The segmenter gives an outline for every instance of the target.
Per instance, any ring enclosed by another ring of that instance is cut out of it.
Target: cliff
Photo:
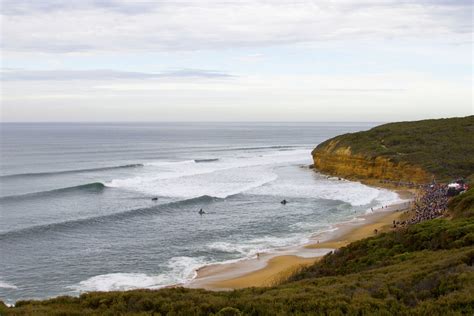
[[[423,183],[429,182],[434,178],[440,181],[449,181],[454,178],[471,176],[474,171],[474,137],[469,137],[474,131],[474,115],[463,118],[457,118],[411,122],[392,123],[379,126],[367,131],[341,135],[323,142],[314,149],[312,153],[315,168],[322,172],[332,175],[353,179],[365,180],[371,179]]]
[[[371,179],[423,183],[429,182],[434,176],[419,166],[415,166],[405,162],[396,163],[385,157],[366,157],[361,154],[353,154],[350,147],[337,147],[337,141],[333,141],[327,146],[314,151],[313,154],[314,167],[323,172],[332,175],[352,179],[362,179],[360,180]]]

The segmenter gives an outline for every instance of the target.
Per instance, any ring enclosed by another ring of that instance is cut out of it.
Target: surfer
[[[201,208],[198,213],[202,216],[204,213],[205,215],[205,213],[202,208]]]
[[[158,198],[156,197],[154,197],[150,200],[154,201],[158,201]]]
[[[287,204],[287,200],[285,199],[280,202],[282,205],[286,205]]]

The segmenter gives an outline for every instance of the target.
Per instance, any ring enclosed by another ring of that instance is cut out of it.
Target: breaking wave
[[[105,189],[105,185],[100,182],[91,183],[75,186],[63,188],[37,192],[18,195],[5,196],[0,198],[0,201],[22,200],[26,199],[35,198],[39,198],[49,196],[55,196],[59,194],[74,192],[85,192],[98,193]]]
[[[209,159],[195,159],[194,161],[197,163],[202,163],[215,162],[220,160],[217,158],[211,158]]]
[[[17,289],[18,287],[12,284],[5,282],[0,279],[0,288],[13,289]]]
[[[98,275],[82,281],[75,285],[69,286],[69,288],[77,292],[102,291],[112,291],[138,289],[142,288],[151,289],[156,289],[173,284],[180,284],[185,283],[191,280],[195,277],[197,269],[207,263],[204,257],[198,257],[194,258],[181,256],[171,258],[162,268],[163,272],[159,274],[153,275],[142,273],[114,273]]]
[[[46,172],[30,173],[25,173],[5,175],[0,176],[0,178],[4,179],[19,178],[36,177],[47,176],[51,176],[63,174],[82,173],[92,172],[99,171],[105,171],[119,169],[139,168],[145,166],[142,164],[128,164],[126,165],[115,166],[105,167],[93,168],[81,169],[77,169],[57,171]]]

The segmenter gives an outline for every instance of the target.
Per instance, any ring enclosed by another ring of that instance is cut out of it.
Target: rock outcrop
[[[405,162],[394,162],[383,156],[375,157],[369,157],[362,154],[353,154],[351,147],[339,146],[337,140],[330,140],[317,147],[312,153],[315,169],[331,175],[350,179],[365,180],[384,180],[408,182],[421,183],[426,183],[432,180],[432,175],[420,167],[409,164]]]

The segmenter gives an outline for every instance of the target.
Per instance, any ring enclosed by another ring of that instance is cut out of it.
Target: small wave
[[[309,230],[313,231],[322,230],[327,228],[327,224],[320,222],[310,222],[304,221],[306,222],[298,222],[290,225],[291,228],[296,229]]]
[[[75,186],[63,188],[37,192],[18,195],[5,196],[0,198],[0,201],[4,201],[19,200],[34,198],[49,196],[51,196],[78,191],[81,192],[88,192],[97,193],[101,191],[107,187],[103,183],[99,182],[94,182],[96,183],[91,183]]]
[[[220,241],[211,243],[206,246],[210,249],[228,253],[235,253],[243,255],[246,257],[254,257],[257,253],[270,252],[293,245],[302,245],[309,241],[305,234],[292,234],[284,237],[268,236],[260,237],[241,242],[232,242]]]
[[[208,159],[195,159],[194,161],[197,163],[206,163],[219,161],[219,159],[217,158],[212,158]]]
[[[60,171],[42,172],[34,173],[25,173],[5,175],[0,176],[0,178],[5,179],[17,178],[30,177],[34,177],[49,176],[62,174],[81,173],[112,170],[118,169],[139,168],[145,166],[142,164],[129,164],[125,165],[115,166],[94,168],[82,169],[64,170]]]
[[[21,237],[25,235],[31,236],[32,234],[74,228],[83,225],[89,226],[96,223],[104,224],[110,221],[126,219],[133,217],[150,215],[164,210],[163,209],[179,206],[211,203],[221,199],[208,196],[200,196],[200,197],[189,199],[158,205],[148,208],[142,208],[129,210],[106,215],[90,217],[59,222],[33,226],[0,233],[0,240],[10,237]]]
[[[145,166],[153,166],[157,167],[164,166],[170,166],[179,165],[194,164],[195,162],[195,160],[184,160],[182,161],[161,161],[151,162],[145,163]]]
[[[311,238],[318,238],[318,240],[320,240],[320,239],[319,238],[323,237],[321,240],[321,241],[325,241],[330,233],[332,233],[340,229],[338,228],[340,227],[330,225],[329,228],[324,229],[314,232],[311,234]]]
[[[212,263],[215,261],[209,261],[204,257],[194,257],[180,256],[178,257],[174,257],[169,260],[166,265],[167,269],[169,270],[168,274],[169,274],[174,284],[187,282],[195,278],[197,274],[196,270],[206,264]]]
[[[15,289],[19,288],[18,287],[12,284],[5,282],[1,280],[0,281],[0,288]]]
[[[210,151],[252,151],[270,149],[291,149],[300,147],[298,146],[278,145],[277,145],[273,146],[268,146],[248,147],[237,147],[221,149],[209,150]]]
[[[240,244],[232,242],[226,242],[220,241],[218,242],[214,242],[207,245],[207,248],[216,251],[227,253],[234,253],[242,255],[246,257],[251,257],[259,253],[270,251],[270,248],[264,247],[258,244],[244,243]]]

